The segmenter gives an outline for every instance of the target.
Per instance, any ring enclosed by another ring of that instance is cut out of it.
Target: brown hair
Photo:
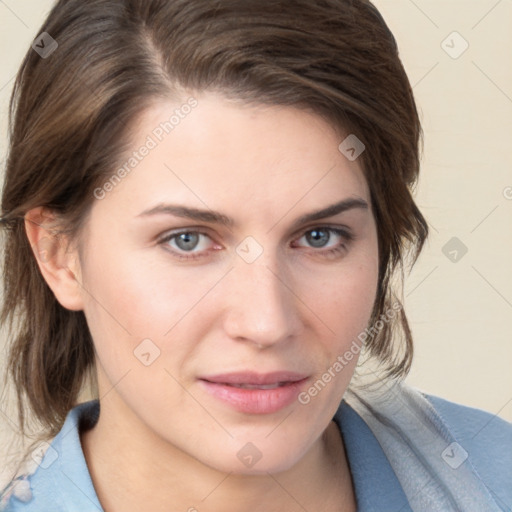
[[[249,103],[292,106],[317,113],[347,134],[354,134],[367,146],[360,158],[369,187],[378,230],[380,277],[371,325],[396,302],[389,281],[411,247],[414,261],[428,234],[427,224],[410,196],[419,172],[421,128],[410,84],[400,61],[395,40],[375,7],[368,0],[99,0],[59,0],[40,29],[56,40],[59,46],[46,59],[29,49],[18,73],[11,100],[10,143],[2,201],[2,222],[5,227],[4,298],[1,320],[9,324],[11,341],[9,371],[17,391],[21,425],[25,400],[51,436],[58,431],[95,363],[92,341],[83,312],[67,310],[60,305],[42,277],[24,229],[24,215],[33,207],[44,206],[57,213],[62,223],[61,232],[77,238],[94,201],[94,190],[110,177],[127,146],[131,128],[139,115],[157,98],[179,97],[180,91],[213,91]],[[387,377],[406,376],[412,359],[412,338],[403,309],[395,318],[386,322],[366,344],[367,352],[380,361]]]

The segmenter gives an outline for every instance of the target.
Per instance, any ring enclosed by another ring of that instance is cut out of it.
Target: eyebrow
[[[219,224],[231,228],[235,226],[235,221],[231,218],[219,212],[208,209],[206,210],[172,204],[165,204],[161,203],[150,209],[144,211],[135,217],[146,217],[156,215],[171,215],[198,221],[203,222]],[[333,216],[352,209],[361,209],[368,210],[368,203],[364,200],[360,198],[348,198],[341,201],[316,211],[305,214],[294,221],[292,228],[296,228],[303,224]]]

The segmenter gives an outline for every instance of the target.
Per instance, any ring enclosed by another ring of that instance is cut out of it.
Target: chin
[[[279,473],[289,470],[295,466],[307,452],[309,447],[302,442],[295,444],[291,438],[285,444],[282,440],[271,442],[262,435],[260,440],[250,441],[233,440],[223,451],[219,451],[219,445],[212,446],[211,456],[205,459],[204,454],[204,448],[208,449],[208,445],[203,445],[203,451],[199,453],[201,462],[212,468],[225,473],[230,473],[234,475],[249,476],[265,475],[269,473]]]

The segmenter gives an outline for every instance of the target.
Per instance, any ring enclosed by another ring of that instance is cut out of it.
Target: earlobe
[[[60,304],[67,309],[75,311],[83,310],[83,300],[82,287],[80,281],[81,275],[78,255],[75,250],[69,250],[68,238],[58,234],[55,228],[57,224],[56,217],[52,212],[42,207],[31,209],[25,216],[25,231],[38,265],[43,277]]]

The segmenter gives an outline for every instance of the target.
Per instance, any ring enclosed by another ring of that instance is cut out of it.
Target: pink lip
[[[290,372],[283,371],[264,374],[259,374],[252,372],[242,372],[203,377],[199,380],[207,392],[216,398],[226,403],[240,412],[251,414],[270,414],[278,411],[293,403],[304,384],[308,379],[307,375]],[[278,385],[278,387],[268,389],[256,387],[269,385]],[[248,388],[234,387],[238,385],[256,386],[252,389]]]

